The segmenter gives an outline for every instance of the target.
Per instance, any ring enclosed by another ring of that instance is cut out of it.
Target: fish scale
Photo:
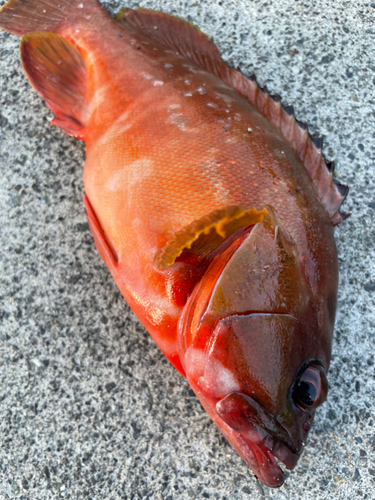
[[[339,211],[348,189],[333,178],[333,166],[322,157],[322,137],[310,137],[306,123],[295,120],[293,108],[281,106],[280,98],[257,86],[255,77],[248,78],[225,64],[212,40],[186,21],[156,11],[124,9],[113,19],[96,0],[62,0],[57,4],[51,0],[11,0],[0,10],[0,27],[22,38],[21,57],[26,74],[55,116],[52,124],[86,142],[87,153],[84,170],[85,206],[95,243],[122,294],[173,366],[186,378],[212,420],[261,481],[271,487],[280,486],[286,477],[275,459],[294,469],[302,450],[317,407],[325,401],[337,294],[338,266],[332,227],[348,217]]]

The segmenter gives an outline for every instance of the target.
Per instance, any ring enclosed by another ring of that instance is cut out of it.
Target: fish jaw
[[[293,442],[288,431],[274,419],[252,398],[240,393],[232,393],[216,403],[214,421],[232,445],[253,471],[257,478],[269,487],[280,487],[287,476],[276,461],[282,462],[287,469],[292,470],[296,466],[304,446],[303,441]]]
[[[265,485],[271,488],[274,488],[282,486],[286,478],[286,474],[285,473],[278,464],[276,460],[277,456],[272,450],[270,450],[244,438],[239,433],[236,437],[238,445],[240,449],[239,453],[252,470],[257,478]],[[287,469],[293,469],[297,463],[298,459],[292,456],[288,457],[286,455],[284,464]],[[283,445],[279,444],[280,449]],[[288,451],[291,456],[292,452]]]

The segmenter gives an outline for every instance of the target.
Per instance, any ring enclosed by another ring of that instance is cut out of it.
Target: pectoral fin
[[[197,258],[202,259],[210,254],[239,229],[250,226],[262,221],[267,212],[265,209],[259,211],[254,208],[247,208],[236,206],[229,206],[216,210],[193,222],[174,234],[169,240],[164,247],[159,250],[154,259],[154,266],[160,270],[164,270],[170,266],[184,253]]]

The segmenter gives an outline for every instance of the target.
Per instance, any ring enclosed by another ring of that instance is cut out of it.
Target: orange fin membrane
[[[225,83],[247,99],[263,116],[267,118],[282,135],[289,145],[294,148],[309,174],[314,186],[318,199],[327,211],[334,225],[339,224],[351,214],[338,211],[348,192],[348,187],[333,178],[334,163],[326,160],[322,153],[322,136],[314,137],[309,134],[307,123],[298,121],[294,116],[293,106],[282,106],[280,96],[271,96],[266,87],[262,89],[258,84],[254,74],[249,79],[239,71],[232,69],[223,61],[217,48],[213,41],[193,25],[177,17],[160,12],[156,12],[145,9],[134,10],[130,9],[122,9],[116,17],[119,22],[136,30],[147,36],[152,40],[179,53],[207,71],[222,79]]]
[[[160,270],[164,270],[175,263],[177,258],[186,252],[202,260],[209,255],[227,239],[240,229],[246,227],[254,225],[262,221],[267,212],[266,208],[258,212],[255,208],[246,208],[235,206],[228,206],[214,211],[198,220],[194,221],[190,224],[174,234],[169,240],[164,247],[159,250],[154,259],[154,266]]]
[[[86,86],[87,72],[82,58],[76,47],[58,34],[44,32],[27,35],[22,39],[21,48],[22,63],[29,80],[34,88],[45,100],[48,107],[56,115],[51,124],[62,128],[67,134],[84,140],[86,119],[88,113],[86,99]]]
[[[89,10],[100,7],[99,3],[95,0],[9,0],[0,10],[0,28],[13,34],[20,36],[30,33],[40,31],[50,31],[57,32],[60,26],[66,22],[73,23],[73,19],[80,18]]]

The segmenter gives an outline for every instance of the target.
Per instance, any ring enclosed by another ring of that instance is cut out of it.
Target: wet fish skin
[[[285,478],[274,457],[292,469],[297,463],[314,415],[315,407],[300,409],[293,398],[300,378],[311,365],[328,371],[337,295],[338,267],[332,226],[341,220],[338,210],[344,195],[333,181],[332,172],[325,171],[317,144],[313,145],[304,126],[297,126],[293,116],[275,100],[222,62],[214,44],[192,26],[165,14],[126,10],[115,20],[95,1],[62,0],[59,7],[49,0],[12,0],[0,11],[0,27],[23,37],[21,48],[22,63],[30,80],[55,114],[54,124],[87,143],[87,156],[84,169],[85,207],[97,247],[123,295],[167,358],[188,380],[211,418],[256,474],[268,486],[279,486]]]

